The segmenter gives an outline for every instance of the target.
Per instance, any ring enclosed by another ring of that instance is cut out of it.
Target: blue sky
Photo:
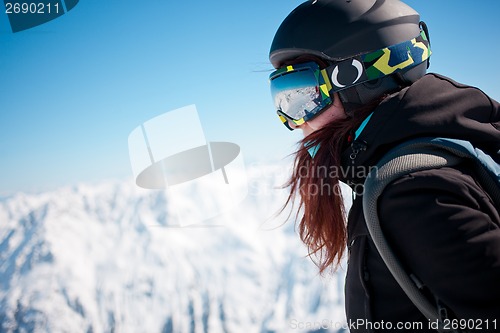
[[[301,133],[291,133],[280,124],[273,109],[267,81],[271,66],[268,62],[268,52],[274,33],[285,16],[302,1],[270,1],[266,0],[240,1],[166,1],[80,0],[79,4],[66,14],[48,23],[17,33],[12,33],[3,6],[0,15],[0,194],[22,191],[37,191],[80,182],[91,182],[112,178],[122,179],[132,176],[128,154],[127,139],[130,132],[141,123],[165,112],[190,104],[196,104],[207,139],[211,141],[227,141],[240,144],[247,165],[255,161],[278,161],[291,152]],[[479,87],[495,99],[500,99],[498,57],[500,53],[498,16],[500,5],[498,0],[466,1],[449,0],[431,1],[405,1],[417,10],[429,26],[433,53],[430,70]]]

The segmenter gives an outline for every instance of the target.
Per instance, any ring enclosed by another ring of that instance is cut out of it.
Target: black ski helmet
[[[399,0],[312,0],[301,4],[288,15],[277,30],[272,43],[269,57],[270,61],[276,69],[292,62],[298,58],[309,57],[318,58],[329,63],[335,63],[359,55],[370,52],[413,39],[420,34],[422,27],[428,36],[426,27],[415,10]],[[348,114],[358,107],[365,104],[386,93],[398,90],[402,87],[410,84],[424,75],[429,64],[427,61],[409,69],[405,69],[379,79],[356,85],[338,92]]]

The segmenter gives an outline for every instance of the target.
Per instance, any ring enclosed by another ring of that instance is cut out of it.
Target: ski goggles
[[[286,66],[272,73],[270,77],[272,98],[278,114],[282,122],[290,129],[288,125],[288,119],[297,125],[302,124],[316,115],[327,106],[333,103],[330,94],[332,87],[328,78],[326,70],[320,68],[314,61],[300,64]]]
[[[431,54],[428,40],[423,29],[419,36],[410,40],[375,51],[332,63],[327,68],[321,68],[316,62],[308,62],[285,66],[275,71],[269,76],[272,99],[278,115],[285,126],[292,130],[287,121],[300,125],[316,116],[328,106],[333,103],[333,97],[335,92],[369,81],[384,77],[399,71],[412,68],[427,60]]]

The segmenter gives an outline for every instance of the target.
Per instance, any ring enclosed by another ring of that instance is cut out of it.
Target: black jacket
[[[445,168],[416,172],[406,176],[389,185],[379,199],[381,226],[393,250],[408,270],[412,272],[461,319],[470,319],[469,324],[482,332],[500,331],[500,216],[488,196],[475,181],[472,168],[463,164],[455,168]],[[470,141],[477,147],[497,157],[500,150],[500,105],[478,89],[460,84],[440,75],[428,74],[411,86],[389,97],[379,105],[363,131],[352,146],[343,153],[342,160],[343,167],[352,169],[351,177],[343,179],[359,191],[364,181],[362,169],[374,165],[390,148],[409,139],[427,136],[458,138]],[[385,266],[368,234],[362,210],[362,199],[359,195],[354,201],[348,220],[348,238],[349,262],[346,283],[346,310],[351,332],[395,332],[399,331],[434,332],[426,319],[410,301]]]

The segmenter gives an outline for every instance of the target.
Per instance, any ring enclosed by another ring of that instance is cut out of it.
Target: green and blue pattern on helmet
[[[427,60],[431,54],[429,43],[423,31],[418,37],[377,51],[366,54],[361,57],[366,70],[366,73],[369,79],[374,79],[389,75],[399,70],[413,67]]]
[[[421,31],[420,35],[410,40],[378,50],[360,55],[338,62],[327,68],[328,74],[331,80],[332,88],[330,93],[351,87],[358,84],[384,77],[402,70],[406,70],[416,66],[427,60],[431,54],[429,43],[424,31]]]

